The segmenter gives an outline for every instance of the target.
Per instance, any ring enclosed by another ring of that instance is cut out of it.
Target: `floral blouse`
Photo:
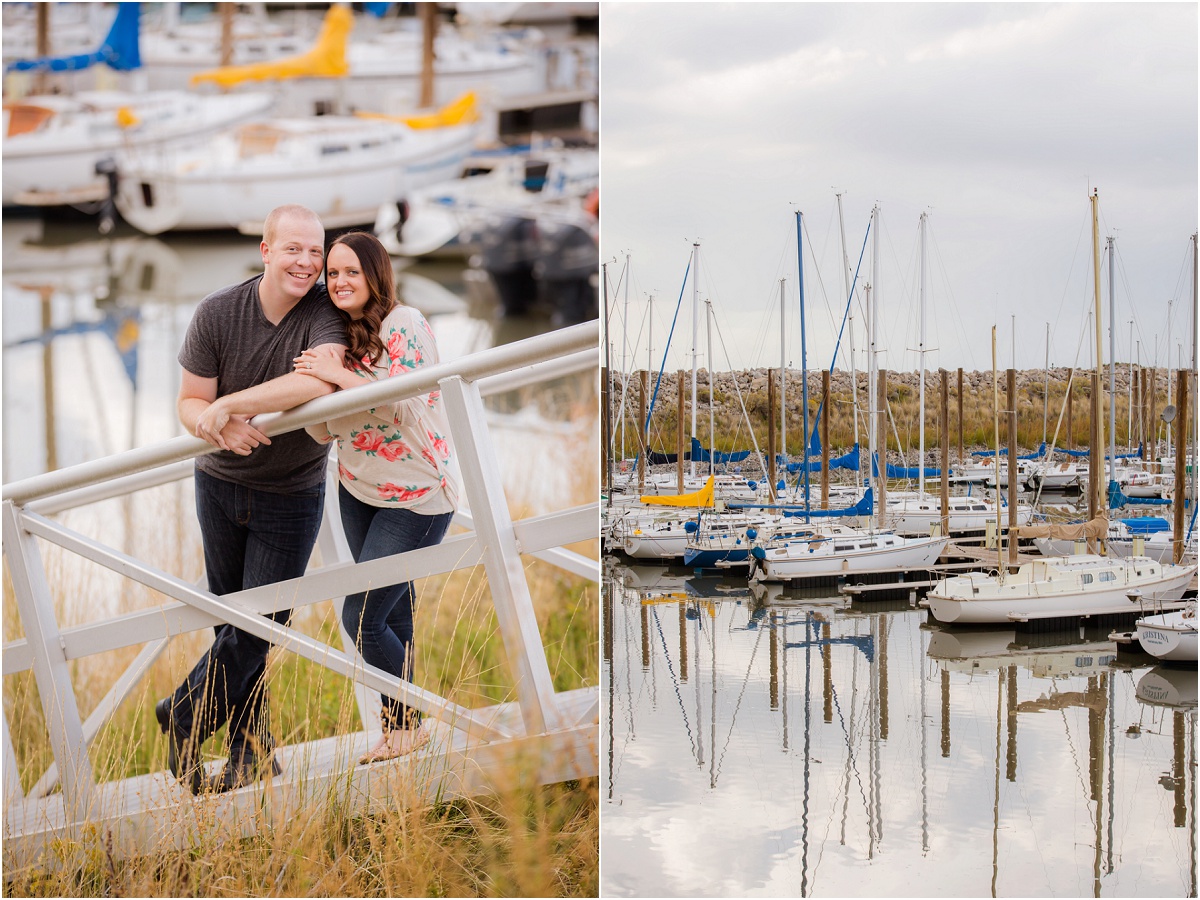
[[[410,508],[429,515],[456,510],[459,490],[456,474],[452,468],[448,422],[439,390],[427,394],[372,408],[307,428],[310,435],[322,444],[337,439],[339,476],[342,485],[357,498],[372,506]],[[397,306],[380,324],[385,350],[372,368],[355,372],[365,380],[378,380],[439,362],[434,333],[421,313],[411,306]]]

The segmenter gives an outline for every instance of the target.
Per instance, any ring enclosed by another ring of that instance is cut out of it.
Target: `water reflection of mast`
[[[614,606],[616,586],[615,579],[610,575],[606,580],[606,589],[602,593],[603,620],[602,629],[602,646],[603,662],[608,671],[608,799],[612,800],[614,785],[615,748],[615,673],[613,669],[614,634]]]

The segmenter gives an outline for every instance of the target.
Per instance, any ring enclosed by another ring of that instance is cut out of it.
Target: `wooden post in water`
[[[1007,399],[1006,419],[1008,424],[1008,543],[1010,564],[1015,564],[1017,559],[1017,542],[1016,538],[1018,481],[1017,464],[1017,416],[1016,371],[1013,367],[1007,370],[1007,383],[1006,387]]]
[[[50,28],[49,18],[52,4],[46,3],[38,3],[34,5],[36,13],[36,31],[35,36],[37,56],[41,58],[49,56],[51,51],[51,47],[49,34]],[[44,94],[49,92],[49,82],[47,73],[39,71],[33,77],[33,94]]]
[[[1006,682],[1006,731],[1007,735],[1006,758],[1006,781],[1016,782],[1017,762],[1017,738],[1018,708],[1017,669],[1015,665],[1005,666]]]
[[[772,621],[769,628],[769,709],[774,710],[779,709],[779,647],[778,630],[776,623]],[[771,613],[772,620],[776,614]]]
[[[941,716],[940,743],[941,756],[947,759],[950,755],[951,744],[950,735],[950,675],[948,669],[942,669],[940,675]]]
[[[964,428],[963,419],[964,393],[964,383],[963,370],[960,366],[957,371],[958,441],[958,459],[961,464],[965,460],[963,432]]]
[[[831,407],[830,402],[831,384],[829,370],[822,370],[822,398],[821,402],[823,413],[820,426],[822,449],[821,509],[829,509],[829,423]]]
[[[767,380],[768,393],[767,430],[767,477],[769,481],[771,495],[774,495],[776,480],[776,406],[775,369],[769,369]]]
[[[940,486],[941,534],[946,537],[949,533],[949,474],[950,468],[949,453],[950,441],[948,411],[948,398],[949,374],[947,370],[941,369],[939,434],[940,450],[940,459],[942,468]]]
[[[1151,367],[1149,371],[1148,385],[1149,403],[1149,413],[1148,417],[1149,427],[1147,433],[1151,447],[1150,454],[1152,459],[1157,459],[1159,455],[1158,448],[1158,427],[1159,423],[1157,405],[1157,368]]]
[[[1175,428],[1175,495],[1173,507],[1173,544],[1172,561],[1178,565],[1183,557],[1185,539],[1184,530],[1184,507],[1186,495],[1188,414],[1191,401],[1189,397],[1189,371],[1181,368],[1178,372],[1178,381],[1176,415],[1174,420]]]
[[[685,428],[684,424],[685,408],[685,370],[678,370],[677,379],[677,493],[684,493]]]
[[[1149,437],[1148,423],[1147,370],[1143,367],[1139,367],[1138,378],[1138,392],[1139,435],[1142,445],[1142,460],[1149,460],[1153,458]]]
[[[437,28],[437,4],[433,2],[419,3],[422,26],[422,60],[420,76],[420,94],[419,103],[421,108],[430,108],[434,102],[434,78],[435,48]]]
[[[878,466],[879,475],[877,482],[879,489],[876,501],[879,513],[877,518],[880,528],[886,528],[886,474],[887,426],[886,369],[880,369],[877,374],[877,402],[879,406],[877,430],[879,445],[876,449],[879,455]]]
[[[639,374],[640,388],[639,396],[638,439],[638,476],[639,494],[645,494],[645,483],[647,446],[647,412],[649,385],[649,370],[641,370]]]
[[[218,4],[220,11],[221,26],[220,45],[220,57],[219,64],[223,67],[231,65],[233,61],[234,39],[234,19],[236,7],[234,3],[228,2],[223,2]]]
[[[1093,369],[1091,377],[1091,397],[1089,421],[1089,477],[1088,520],[1093,519],[1104,511],[1107,505],[1105,501],[1107,484],[1103,462],[1105,450],[1102,446],[1101,429],[1102,417],[1100,413],[1101,406],[1100,401],[1101,379],[1099,365]],[[1089,540],[1089,549],[1093,547],[1093,542]]]
[[[679,639],[680,679],[682,683],[686,683],[688,679],[687,627],[686,612],[686,604],[681,602],[678,605]]]
[[[650,664],[650,639],[649,616],[648,617],[649,606],[645,603],[640,603],[640,639],[641,657],[643,669],[648,669]]]
[[[602,423],[603,468],[605,489],[611,502],[612,486],[612,451],[611,444],[613,432],[611,410],[611,389],[608,367],[601,367],[601,409],[603,410]]]
[[[1066,391],[1066,425],[1065,446],[1067,450],[1074,449],[1073,434],[1073,370],[1069,370]]]
[[[824,641],[821,649],[823,670],[823,721],[828,724],[833,722],[833,703],[831,639],[831,624],[827,621],[822,623],[822,634]]]

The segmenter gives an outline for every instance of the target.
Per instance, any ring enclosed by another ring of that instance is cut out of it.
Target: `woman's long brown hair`
[[[344,244],[357,255],[368,288],[369,298],[359,319],[354,319],[339,309],[346,321],[348,348],[345,357],[346,368],[362,368],[364,356],[374,365],[385,350],[380,334],[381,323],[398,303],[391,259],[381,242],[371,233],[358,231],[343,234],[331,243],[330,249],[339,244]],[[326,281],[328,286],[328,252],[326,258]]]

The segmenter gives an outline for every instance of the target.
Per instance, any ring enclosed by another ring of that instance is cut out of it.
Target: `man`
[[[333,390],[330,384],[293,370],[293,359],[305,350],[328,345],[343,353],[347,342],[343,321],[319,280],[324,258],[324,230],[316,214],[304,207],[291,205],[274,209],[265,220],[260,247],[265,273],[207,296],[197,308],[177,359],[184,370],[176,409],[185,428],[223,451],[196,458],[195,486],[209,591],[222,595],[301,576],[312,552],[323,511],[326,448],[301,430],[270,439],[248,422],[257,413],[287,409]],[[237,788],[264,774],[268,760],[272,774],[279,773],[267,724],[264,676],[269,643],[224,623],[215,627],[216,640],[173,694],[155,704],[156,719],[169,738],[169,768],[197,794],[202,788],[199,746],[228,720],[229,758],[223,770],[206,787],[219,791]],[[287,624],[291,610],[275,612],[272,619]]]

